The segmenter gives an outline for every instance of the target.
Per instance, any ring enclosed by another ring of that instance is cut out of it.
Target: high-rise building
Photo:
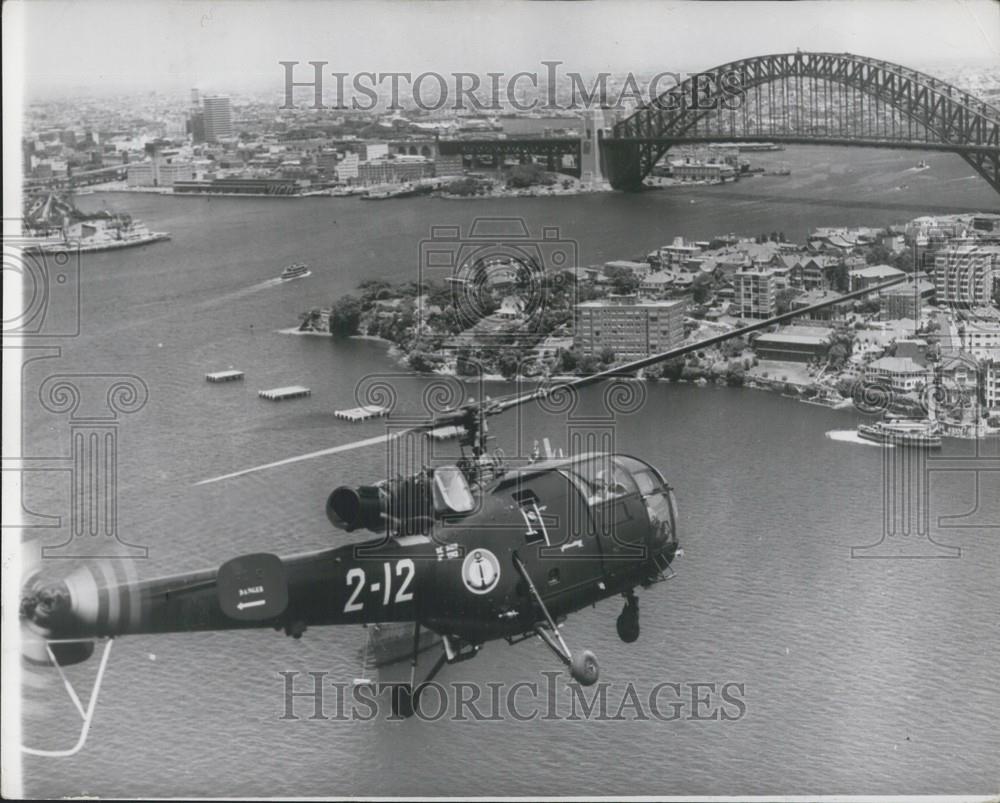
[[[1000,281],[1000,245],[980,245],[973,242],[963,242],[954,244],[938,253],[934,261],[934,274],[936,289],[936,299],[939,304],[955,305],[982,306],[990,304],[995,285]]]
[[[191,134],[193,143],[205,143],[205,121],[204,112],[199,109],[193,109],[187,121],[187,133]]]
[[[583,354],[600,356],[605,349],[613,351],[617,359],[635,359],[672,348],[680,344],[684,337],[684,316],[686,301],[679,299],[662,301],[642,299],[632,294],[585,302],[576,305],[575,316],[574,344]]]
[[[774,271],[756,266],[737,271],[733,276],[735,282],[736,296],[736,314],[744,318],[767,318],[776,314],[776,283]]]
[[[230,98],[225,96],[212,96],[203,98],[203,104],[205,139],[208,142],[216,142],[222,139],[228,139],[234,136]]]

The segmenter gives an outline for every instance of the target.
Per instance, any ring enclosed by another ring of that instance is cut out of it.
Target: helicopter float
[[[503,639],[511,644],[538,636],[581,685],[595,684],[600,673],[596,657],[587,649],[570,650],[558,622],[579,609],[619,595],[625,600],[616,627],[622,642],[632,643],[640,636],[637,592],[665,579],[679,548],[677,502],[667,479],[641,458],[621,454],[589,453],[560,457],[550,454],[515,468],[487,450],[487,418],[558,392],[568,392],[615,377],[634,376],[638,370],[844,301],[869,295],[909,279],[903,276],[590,375],[507,397],[464,404],[406,432],[426,432],[442,426],[458,426],[463,457],[452,465],[429,467],[411,476],[390,478],[373,485],[335,488],[326,501],[326,514],[336,529],[349,533],[364,529],[376,538],[289,557],[263,553],[242,555],[206,571],[111,585],[83,566],[54,581],[31,573],[23,584],[20,608],[22,655],[31,663],[60,667],[90,658],[97,640],[108,639],[101,661],[102,673],[112,639],[131,634],[274,628],[298,639],[310,627],[387,623],[413,624],[410,684],[397,684],[392,697],[393,713],[411,715],[419,692],[445,665],[473,658],[485,642]],[[401,436],[396,432],[204,480],[213,482],[301,460],[372,445]],[[443,645],[443,653],[419,682],[416,677],[423,628],[438,635]]]

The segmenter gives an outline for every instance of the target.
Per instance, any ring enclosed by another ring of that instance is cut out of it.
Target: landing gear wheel
[[[391,689],[391,708],[393,716],[407,718],[411,717],[414,713],[414,701],[415,695],[412,687],[408,684],[402,684]]]
[[[625,643],[632,643],[636,641],[640,634],[640,628],[638,610],[631,606],[627,606],[619,616],[616,623],[618,636]]]
[[[582,650],[574,655],[570,664],[570,671],[572,678],[583,686],[589,686],[594,684],[598,680],[599,674],[599,667],[595,654],[589,650]]]

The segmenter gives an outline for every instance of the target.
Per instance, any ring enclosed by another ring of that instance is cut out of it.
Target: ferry
[[[312,274],[307,265],[300,263],[295,263],[288,266],[282,271],[280,278],[281,280],[286,281],[305,277]]]
[[[860,438],[878,443],[888,444],[900,446],[914,446],[934,449],[941,448],[942,442],[934,424],[926,419],[890,419],[880,421],[870,425],[863,424],[858,426],[857,433]]]

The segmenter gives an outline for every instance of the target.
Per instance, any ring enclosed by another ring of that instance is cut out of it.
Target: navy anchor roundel
[[[467,589],[476,594],[486,594],[495,588],[500,578],[500,564],[495,555],[489,550],[480,548],[472,550],[465,558],[462,567],[462,578]]]

